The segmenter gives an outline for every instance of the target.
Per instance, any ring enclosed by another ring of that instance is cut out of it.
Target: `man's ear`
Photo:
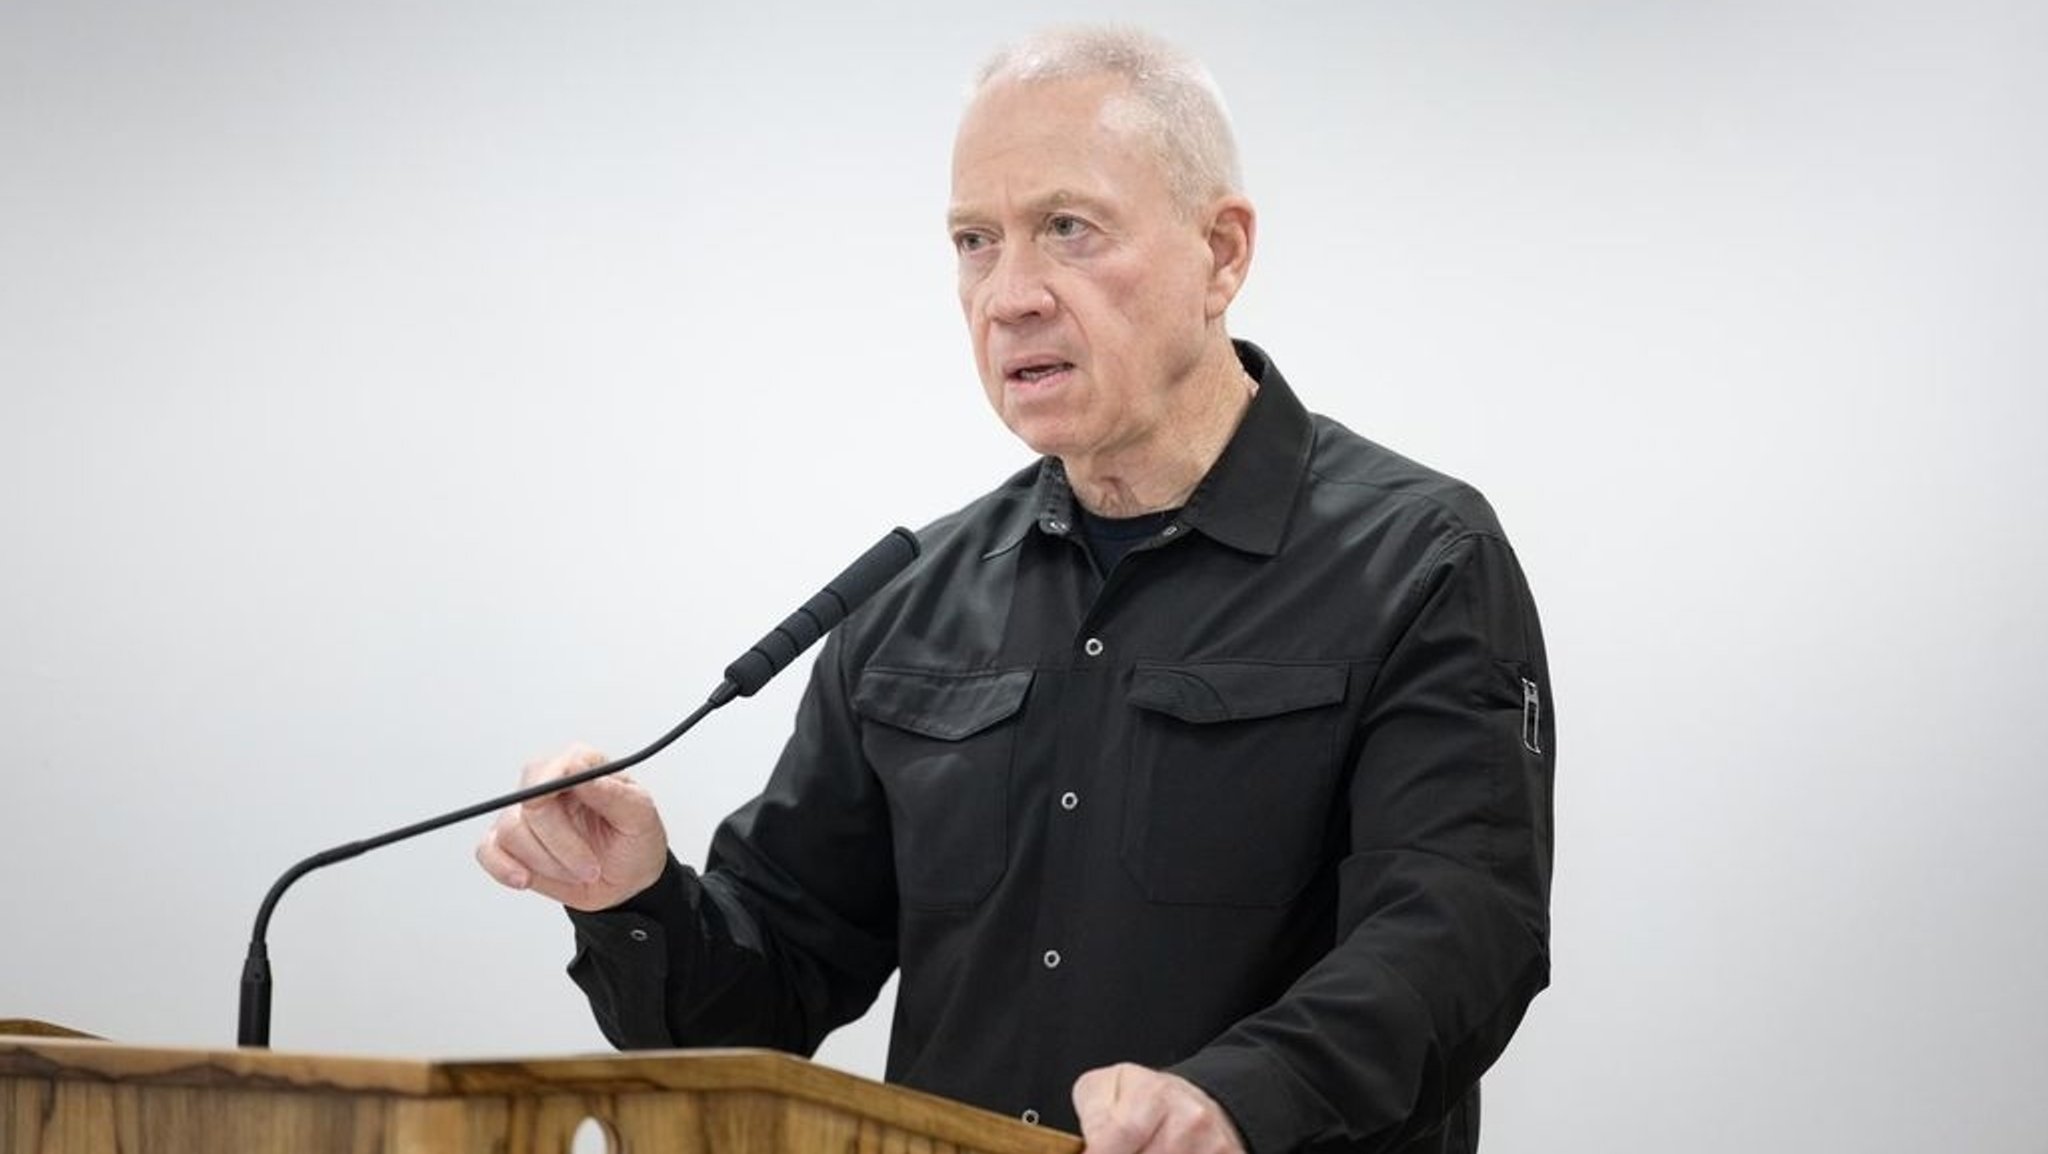
[[[1224,313],[1241,288],[1248,273],[1255,245],[1256,231],[1256,212],[1250,201],[1242,195],[1230,194],[1212,203],[1206,214],[1206,237],[1211,256],[1211,268],[1206,305],[1207,318],[1214,320]]]

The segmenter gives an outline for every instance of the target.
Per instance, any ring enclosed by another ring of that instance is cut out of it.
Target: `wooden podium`
[[[295,1154],[567,1154],[578,1128],[594,1118],[616,1154],[1074,1154],[1082,1148],[1079,1138],[932,1096],[882,1084],[766,1050],[680,1051],[515,1060],[440,1061],[320,1056],[267,1051],[142,1048],[91,1040],[40,1023],[0,1020],[0,1154],[154,1154],[272,1152]]]

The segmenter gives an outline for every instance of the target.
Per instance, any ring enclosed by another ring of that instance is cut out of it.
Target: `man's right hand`
[[[503,811],[478,844],[475,857],[488,874],[510,888],[531,890],[577,910],[596,911],[616,905],[656,882],[666,865],[669,847],[662,822],[649,792],[622,774],[613,774]],[[521,784],[531,786],[603,764],[604,756],[579,744],[550,759],[527,764]]]

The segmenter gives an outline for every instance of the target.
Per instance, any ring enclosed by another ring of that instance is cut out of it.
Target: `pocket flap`
[[[1137,707],[1157,711],[1190,723],[1208,723],[1258,718],[1335,704],[1344,700],[1348,679],[1347,664],[1290,665],[1243,662],[1206,662],[1186,664],[1137,666],[1127,700]]]
[[[960,741],[1011,717],[1021,708],[1034,672],[1028,669],[962,674],[890,669],[871,669],[862,674],[851,704],[863,717],[922,735],[946,741]]]

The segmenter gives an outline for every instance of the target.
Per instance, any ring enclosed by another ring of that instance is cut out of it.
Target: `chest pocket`
[[[880,779],[889,805],[899,896],[906,907],[936,909],[972,907],[986,897],[1003,874],[1008,858],[1008,796],[1016,723],[1032,679],[1031,669],[966,674],[872,668],[861,676],[851,704],[862,719],[862,751]]]
[[[1127,697],[1134,720],[1122,856],[1126,867],[1154,902],[1275,907],[1299,895],[1322,863],[1343,741],[1346,664],[1287,665],[1243,662],[1137,666]]]

